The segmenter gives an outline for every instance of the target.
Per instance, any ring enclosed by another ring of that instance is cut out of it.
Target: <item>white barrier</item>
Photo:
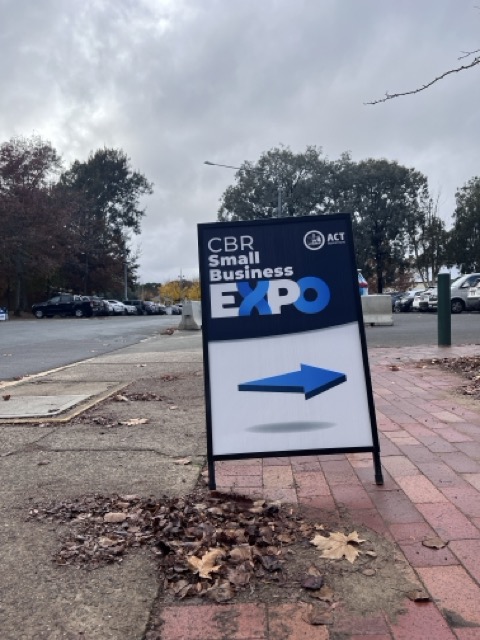
[[[390,295],[369,295],[361,297],[364,325],[385,325],[389,326],[393,325],[392,304]]]
[[[184,301],[182,309],[182,319],[178,327],[181,330],[200,330],[202,325],[201,302],[197,301]]]

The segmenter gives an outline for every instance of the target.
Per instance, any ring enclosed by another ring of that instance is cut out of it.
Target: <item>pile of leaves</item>
[[[134,495],[92,495],[30,509],[30,516],[38,520],[68,524],[61,546],[54,559],[60,565],[79,565],[91,569],[110,563],[120,562],[129,549],[148,546],[157,556],[166,591],[178,598],[206,596],[219,603],[231,600],[237,592],[259,581],[280,584],[285,578],[283,569],[292,545],[300,543],[310,548],[315,545],[320,552],[319,557],[337,559],[346,558],[352,564],[359,553],[358,546],[362,541],[355,532],[348,535],[326,531],[322,525],[307,521],[294,508],[254,500],[247,497],[200,490],[184,497],[144,498]],[[317,592],[317,597],[322,598],[323,576],[314,568],[309,571],[301,587]]]
[[[480,398],[480,356],[464,356],[455,358],[433,358],[429,360],[421,362],[424,367],[426,364],[439,366],[443,369],[460,374],[470,382],[462,386],[460,390],[463,394]]]

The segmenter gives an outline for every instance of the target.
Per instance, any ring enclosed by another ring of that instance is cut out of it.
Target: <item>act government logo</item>
[[[325,244],[332,245],[345,244],[345,232],[329,233],[326,239],[323,233],[317,230],[311,230],[305,234],[303,241],[307,249],[312,250],[318,250],[323,248]]]
[[[319,250],[324,246],[325,242],[325,237],[322,232],[316,230],[312,230],[305,234],[304,239],[304,244],[307,249],[314,250]]]

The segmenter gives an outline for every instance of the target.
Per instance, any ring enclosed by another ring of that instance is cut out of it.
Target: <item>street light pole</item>
[[[224,164],[214,163],[210,161],[204,161],[205,165],[222,167],[237,170],[250,171],[264,174],[262,169],[242,167],[233,166]],[[277,217],[282,217],[283,213],[282,212],[282,185],[278,181],[277,190]]]
[[[128,255],[128,249],[124,249],[124,262],[123,260],[124,268],[124,300],[128,300],[128,263],[127,259]]]

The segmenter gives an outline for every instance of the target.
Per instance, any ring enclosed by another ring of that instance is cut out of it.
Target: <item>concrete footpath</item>
[[[192,490],[203,467],[206,453],[203,392],[201,338],[182,331],[160,336],[110,354],[0,387],[0,403],[36,396],[82,396],[82,412],[71,409],[70,418],[61,422],[65,414],[39,420],[0,420],[0,640],[214,640],[480,640],[480,402],[454,393],[463,381],[459,376],[417,363],[424,358],[480,354],[480,346],[369,349],[385,481],[384,487],[375,486],[371,455],[361,454],[220,462],[216,466],[218,488],[304,506],[325,517],[348,513],[353,527],[366,527],[396,546],[396,560],[404,563],[413,583],[427,590],[429,602],[415,602],[405,597],[401,614],[392,619],[382,610],[353,615],[339,607],[332,624],[311,626],[304,620],[304,602],[254,602],[191,605],[187,599],[160,609],[160,625],[146,637],[146,632],[161,580],[149,551],[128,554],[123,563],[91,571],[54,565],[51,557],[58,549],[61,527],[28,519],[29,510],[35,503],[69,499],[86,494],[182,495]],[[437,535],[449,544],[440,550],[426,547],[422,542]],[[186,456],[192,463],[178,464]],[[120,402],[118,395],[131,398]]]

